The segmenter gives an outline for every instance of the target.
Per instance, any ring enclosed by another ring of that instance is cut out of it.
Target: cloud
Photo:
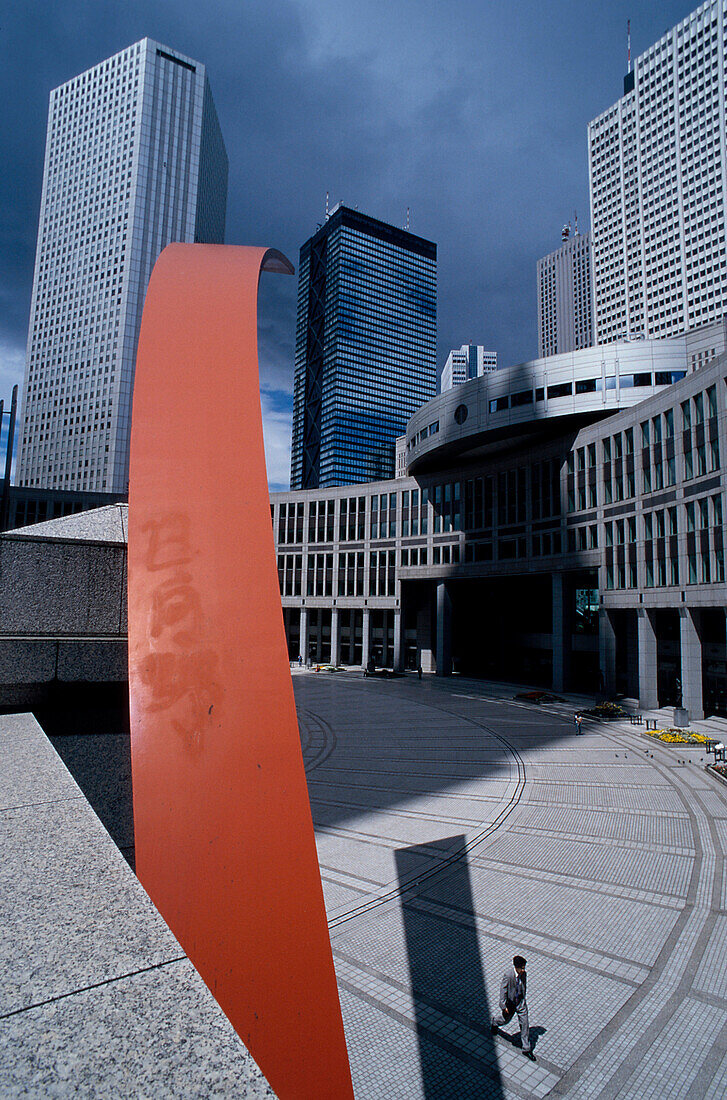
[[[290,466],[292,403],[289,393],[261,388],[261,398],[266,463],[269,487],[271,491],[282,491],[289,489],[290,479]]]
[[[473,339],[497,350],[503,366],[529,359],[537,352],[536,261],[560,244],[560,228],[576,207],[583,230],[588,226],[586,123],[618,99],[625,61],[626,0],[582,6],[574,0],[513,0],[507,5],[460,0],[450,5],[424,0],[226,0],[171,0],[167,3],[26,0],[9,6],[0,26],[4,63],[0,70],[2,172],[0,176],[0,311],[3,342],[14,349],[25,347],[50,89],[147,34],[205,63],[230,158],[227,242],[280,247],[297,266],[299,249],[324,216],[325,194],[401,226],[409,206],[413,230],[438,244],[438,369],[451,348]],[[266,276],[261,280],[260,353],[262,383],[272,393],[291,393],[297,280]],[[646,48],[685,13],[682,0],[649,0],[634,27],[634,53]]]
[[[0,332],[0,400],[4,400],[6,411],[9,407],[12,389],[15,384],[19,384],[19,403],[22,398],[22,386],[25,364],[25,344],[20,344],[14,336]]]

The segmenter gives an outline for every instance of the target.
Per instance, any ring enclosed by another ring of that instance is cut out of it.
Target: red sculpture
[[[296,717],[279,596],[263,442],[257,355],[257,287],[261,270],[293,273],[282,254],[261,248],[175,244],[166,247],[154,268],[145,303],[136,368],[131,445],[129,527],[129,660],[133,789],[137,870],[140,880],[280,1098],[353,1097]]]

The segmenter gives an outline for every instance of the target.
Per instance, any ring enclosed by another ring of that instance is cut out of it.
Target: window
[[[668,508],[669,534],[674,535],[678,534],[677,517],[677,511],[676,507]]]
[[[716,387],[711,385],[706,391],[708,410],[709,419],[717,416],[717,410]]]
[[[693,397],[694,415],[694,421],[696,425],[703,423],[704,419],[704,408],[703,397],[701,393],[698,394]]]
[[[719,444],[716,438],[709,443],[710,465],[710,470],[713,471],[717,470],[720,466],[720,459]]]

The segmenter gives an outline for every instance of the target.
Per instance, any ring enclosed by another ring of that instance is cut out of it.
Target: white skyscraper
[[[144,298],[153,265],[162,249],[172,241],[221,243],[224,238],[228,161],[204,66],[146,38],[51,92],[20,430],[17,481],[19,485],[123,492],[127,489],[131,407],[136,351]]]
[[[570,226],[565,226],[563,243],[560,248],[539,260],[537,264],[539,358],[593,346],[593,327],[591,241],[589,233],[570,236]]]
[[[442,393],[454,386],[497,369],[497,353],[493,351],[487,351],[483,346],[473,345],[464,345],[459,349],[453,349],[449,354],[442,372],[440,387]]]
[[[624,81],[624,97],[588,125],[596,344],[637,336],[667,337],[721,318],[727,307],[727,258],[725,254],[726,199],[725,84],[727,66],[725,0],[708,0],[637,59]]]

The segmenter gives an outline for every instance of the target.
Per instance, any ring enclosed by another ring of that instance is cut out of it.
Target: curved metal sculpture
[[[163,250],[152,275],[144,308],[136,370],[131,445],[129,528],[129,660],[136,857],[139,878],[279,1096],[344,1099],[353,1095],[327,925],[282,622],[263,444],[257,357],[257,292],[260,270],[293,273],[282,254],[261,248],[174,244]]]

